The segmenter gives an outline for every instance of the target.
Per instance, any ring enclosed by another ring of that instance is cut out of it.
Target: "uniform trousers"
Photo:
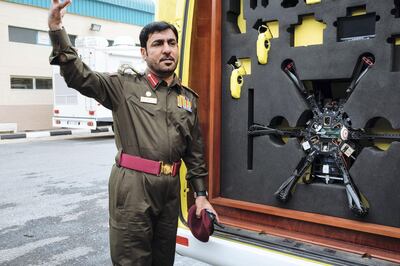
[[[138,265],[149,266],[172,266],[174,262],[177,226],[179,210],[179,192],[180,188],[179,175],[175,176],[162,175],[157,176],[128,169],[115,165],[112,169],[109,181],[109,216],[110,230],[110,248],[111,258],[113,265],[124,266]]]

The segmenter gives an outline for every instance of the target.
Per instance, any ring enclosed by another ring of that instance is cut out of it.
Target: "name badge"
[[[186,97],[182,95],[178,95],[177,98],[177,105],[178,107],[188,111],[191,112],[192,112],[192,104],[190,100]]]
[[[140,102],[146,103],[157,104],[157,98],[147,97],[141,96],[140,98]]]

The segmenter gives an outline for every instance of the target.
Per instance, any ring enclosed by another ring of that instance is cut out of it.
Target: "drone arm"
[[[284,71],[288,76],[293,83],[294,83],[296,87],[303,95],[308,96],[308,93],[304,86],[304,85],[300,80],[297,74],[294,69],[292,72],[287,69],[287,67]]]
[[[353,73],[352,80],[346,92],[345,102],[346,102],[360,81],[374,64],[374,60],[373,56],[361,56],[355,68]]]
[[[294,84],[306,101],[308,103],[309,107],[315,115],[321,115],[322,113],[315,100],[314,95],[308,93],[303,83],[298,76],[294,62],[291,60],[287,60],[283,62],[282,68],[283,70]]]
[[[270,135],[276,135],[290,137],[296,137],[301,136],[301,131],[295,130],[282,130],[258,124],[253,124],[253,125],[249,127],[248,134],[253,137],[257,136]]]
[[[357,187],[354,183],[346,167],[346,165],[342,156],[335,156],[335,160],[338,167],[342,174],[347,196],[350,209],[357,215],[360,216],[364,216],[368,214],[369,206],[369,204],[365,197],[362,196]]]
[[[290,198],[292,194],[292,191],[294,187],[298,181],[303,175],[307,169],[311,164],[314,160],[317,155],[317,151],[313,150],[305,157],[300,161],[293,173],[289,178],[282,183],[282,184],[274,194],[277,199],[282,202],[287,202]]]
[[[351,139],[362,140],[372,140],[370,141],[377,140],[385,140],[400,141],[400,134],[390,133],[369,133],[359,130],[355,130],[351,132],[350,133],[350,137]]]

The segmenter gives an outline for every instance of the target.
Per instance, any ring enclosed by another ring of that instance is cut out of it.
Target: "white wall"
[[[24,122],[19,119],[20,116],[13,117],[12,109],[16,106],[20,106],[25,110],[31,106],[33,114],[28,114],[38,119],[37,114],[33,113],[40,107],[42,110],[45,105],[49,107],[49,117],[42,118],[44,112],[40,112],[42,121],[51,121],[51,108],[53,101],[53,90],[18,90],[10,88],[10,75],[25,76],[52,77],[52,70],[48,60],[52,47],[43,45],[9,42],[8,31],[8,25],[13,26],[45,31],[48,30],[47,24],[48,10],[46,9],[0,1],[0,49],[1,53],[0,62],[0,110],[2,110],[0,117],[0,123],[5,123],[4,118],[4,113],[7,109],[7,122],[12,122],[19,123],[18,129],[32,129],[20,124]],[[81,36],[103,36],[110,40],[122,35],[127,35],[133,37],[136,43],[139,43],[139,33],[142,27],[93,18],[80,16],[67,13],[64,18],[64,26],[69,34]],[[101,30],[98,32],[90,31],[90,25],[93,23],[101,25]],[[48,127],[48,123],[43,123],[43,128]],[[36,128],[41,126],[36,124]]]

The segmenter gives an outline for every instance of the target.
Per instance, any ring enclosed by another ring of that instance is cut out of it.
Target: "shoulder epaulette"
[[[118,73],[122,75],[135,75],[140,77],[143,76],[143,73],[141,73],[138,71],[132,66],[128,64],[124,64],[120,66],[118,70]]]
[[[183,86],[181,87],[189,91],[193,94],[198,98],[199,98],[199,96],[195,91],[190,88],[186,86],[181,85]]]

